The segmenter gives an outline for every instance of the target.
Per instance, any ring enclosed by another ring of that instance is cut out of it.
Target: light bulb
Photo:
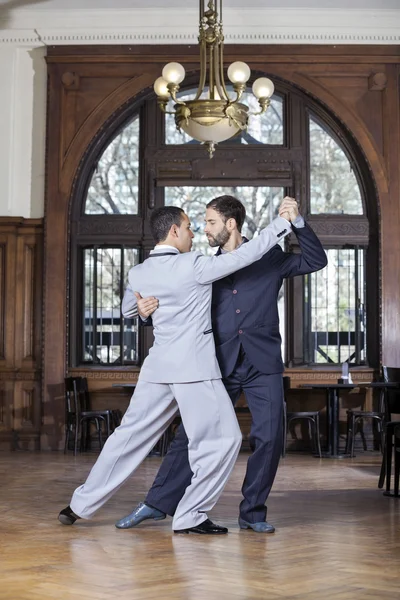
[[[179,85],[183,80],[185,76],[185,69],[180,63],[172,62],[164,66],[162,73],[163,78],[169,83],[175,84]]]
[[[250,77],[251,73],[249,66],[245,63],[240,61],[236,61],[230,65],[227,71],[227,75],[229,79],[232,83],[246,83]]]
[[[155,92],[158,97],[169,97],[169,92],[167,86],[168,85],[166,80],[162,77],[158,77],[154,83],[153,87]]]
[[[262,77],[255,80],[253,84],[252,89],[253,93],[257,99],[262,98],[270,98],[274,91],[274,86],[273,82],[269,79],[264,77]]]

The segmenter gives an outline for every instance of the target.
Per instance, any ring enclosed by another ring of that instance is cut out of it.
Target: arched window
[[[342,363],[346,361],[357,364],[366,364],[366,328],[365,295],[366,276],[365,269],[367,244],[353,244],[352,235],[343,235],[339,242],[325,246],[329,264],[323,271],[310,275],[307,293],[309,314],[311,326],[310,337],[310,362],[321,363]],[[351,162],[344,149],[329,127],[311,113],[308,120],[310,177],[309,212],[314,215],[345,215],[364,215],[364,209],[361,188]]]
[[[144,328],[135,320],[124,320],[120,314],[120,305],[129,268],[144,259],[153,245],[148,225],[149,215],[154,208],[163,204],[181,206],[190,216],[196,235],[194,247],[208,254],[212,252],[204,234],[205,205],[213,198],[226,193],[237,196],[245,205],[247,214],[243,234],[250,239],[275,217],[281,198],[287,194],[297,197],[302,213],[319,235],[328,255],[328,267],[317,274],[288,281],[281,288],[279,304],[284,360],[289,366],[349,362],[362,365],[377,354],[378,338],[370,313],[375,310],[376,272],[366,274],[366,260],[377,260],[376,231],[368,225],[376,213],[376,203],[365,160],[359,148],[335,118],[300,91],[278,81],[269,109],[264,116],[252,118],[248,131],[219,145],[212,161],[200,144],[177,132],[173,118],[162,114],[152,96],[124,108],[99,135],[88,152],[74,194],[71,217],[70,338],[70,364],[106,366],[140,365],[152,340],[150,328]],[[285,243],[294,252],[299,250],[293,234]],[[193,89],[180,91],[181,97],[192,96]]]

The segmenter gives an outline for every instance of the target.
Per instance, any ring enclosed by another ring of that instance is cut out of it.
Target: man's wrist
[[[295,227],[298,228],[303,228],[305,225],[305,221],[303,217],[299,214],[298,214],[291,224]]]

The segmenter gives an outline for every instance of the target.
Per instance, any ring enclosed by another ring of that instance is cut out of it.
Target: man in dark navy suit
[[[280,215],[290,220],[301,250],[299,254],[285,252],[277,245],[255,263],[231,275],[213,283],[212,304],[212,321],[217,357],[225,386],[234,406],[243,391],[252,417],[250,441],[253,451],[248,460],[246,473],[242,489],[243,499],[240,505],[239,525],[243,529],[251,529],[257,532],[272,533],[276,530],[266,519],[267,509],[265,505],[276,474],[282,447],[283,391],[281,344],[277,299],[284,278],[311,273],[323,268],[327,263],[326,255],[317,237],[299,214],[296,200],[286,197],[280,208]],[[161,519],[173,514],[193,475],[189,467],[187,447],[188,442],[184,429],[180,426],[144,503],[140,503],[133,512],[116,523],[117,528],[131,528],[146,519]],[[219,247],[217,254],[231,251],[248,241],[240,234],[246,213],[243,204],[233,196],[222,196],[211,201],[207,206],[205,232],[212,247]],[[139,314],[146,320],[157,307],[157,299],[138,297]]]

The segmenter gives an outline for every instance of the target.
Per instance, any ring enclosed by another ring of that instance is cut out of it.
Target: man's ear
[[[233,218],[229,218],[226,223],[226,228],[227,226],[228,231],[233,231],[236,227],[236,220]]]
[[[177,238],[179,235],[179,229],[177,225],[175,224],[171,226],[170,233],[172,236]]]

